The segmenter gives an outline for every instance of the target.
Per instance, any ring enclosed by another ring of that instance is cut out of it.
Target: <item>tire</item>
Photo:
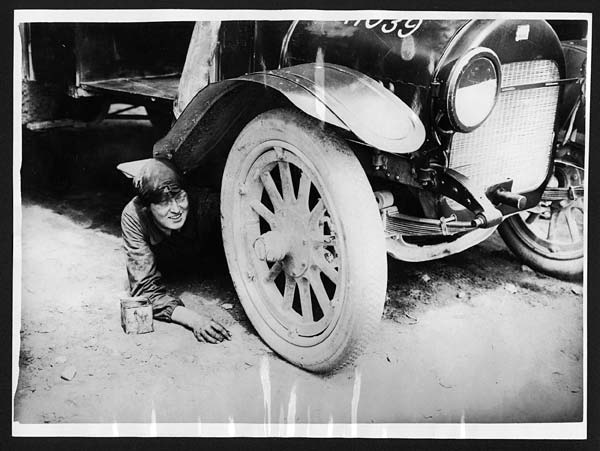
[[[352,362],[364,349],[380,320],[385,299],[387,276],[386,249],[382,223],[372,189],[357,159],[344,141],[322,129],[321,123],[295,110],[278,109],[261,114],[247,125],[236,140],[226,162],[221,191],[221,206],[223,243],[230,272],[238,295],[248,317],[263,340],[282,357],[298,366],[314,372],[330,372]]]
[[[52,120],[62,116],[67,102],[67,100],[62,91],[57,87],[40,83],[27,81],[22,81],[22,126],[32,122]]]
[[[86,97],[75,99],[68,96],[65,92],[65,88],[56,85],[22,81],[22,124],[25,125],[30,122],[49,121],[69,118],[93,124],[101,122],[109,111],[110,103],[107,99],[100,97]]]
[[[584,205],[584,200],[581,196],[579,199],[547,202],[541,202],[535,209],[512,216],[503,222],[499,228],[500,235],[512,252],[522,259],[528,266],[547,275],[566,280],[577,280],[582,278],[583,272],[584,243],[583,239]],[[561,187],[583,184],[583,168],[578,167],[571,163],[557,160],[555,164],[554,184]]]

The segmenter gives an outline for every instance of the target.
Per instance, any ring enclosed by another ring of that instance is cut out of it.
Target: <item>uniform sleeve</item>
[[[156,265],[155,257],[143,233],[139,218],[126,209],[123,212],[121,218],[122,233],[126,255],[126,264],[131,296],[146,296],[152,304],[154,318],[158,320],[171,321],[171,315],[176,306],[185,306],[181,300],[167,293],[166,289],[161,282],[161,274]]]

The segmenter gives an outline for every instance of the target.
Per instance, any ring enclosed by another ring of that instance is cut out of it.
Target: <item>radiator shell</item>
[[[489,186],[502,182],[508,178],[513,179],[513,192],[527,192],[535,190],[545,181],[551,162],[555,120],[560,90],[559,86],[553,86],[519,89],[518,85],[555,81],[560,79],[559,69],[553,60],[536,60],[502,64],[502,88],[516,87],[515,89],[501,92],[493,111],[485,122],[471,133],[455,133],[450,144],[449,167],[468,177],[474,183],[484,189]]]

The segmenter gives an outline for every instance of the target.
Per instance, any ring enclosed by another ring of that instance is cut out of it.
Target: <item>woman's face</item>
[[[187,193],[183,190],[176,193],[169,194],[161,201],[157,203],[150,203],[150,209],[156,222],[163,228],[171,230],[179,230],[184,224],[188,215],[189,203]]]

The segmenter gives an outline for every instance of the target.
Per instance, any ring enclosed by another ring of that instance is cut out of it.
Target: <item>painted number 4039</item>
[[[404,38],[414,33],[422,24],[423,20],[419,19],[405,19],[383,20],[382,19],[376,20],[348,20],[344,21],[344,24],[351,24],[354,26],[364,25],[368,29],[373,29],[379,27],[382,32],[387,34],[395,32],[399,38]]]

